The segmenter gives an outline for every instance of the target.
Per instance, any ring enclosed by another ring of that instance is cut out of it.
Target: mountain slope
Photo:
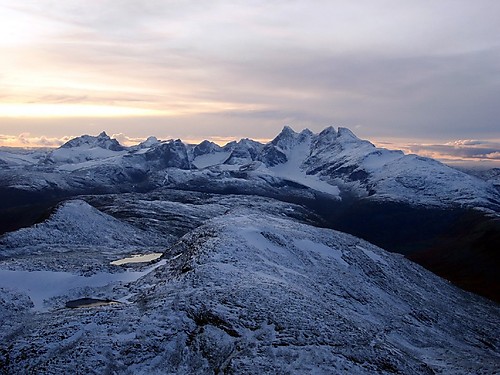
[[[205,169],[228,172],[218,175],[213,173],[206,182],[223,184],[230,180],[247,185],[250,189],[255,180],[276,179],[293,182],[313,190],[333,195],[348,196],[376,201],[388,201],[435,207],[473,207],[496,212],[500,211],[500,195],[492,184],[446,166],[434,160],[375,147],[370,142],[357,138],[349,129],[328,127],[317,135],[306,129],[298,134],[289,127],[285,127],[279,135],[266,145],[247,139],[220,147],[211,142],[205,141],[195,146],[186,145],[180,140],[159,141],[152,138],[140,145],[129,148],[123,147],[103,132],[98,137],[84,136],[72,140],[49,154],[42,164],[18,165],[14,172],[23,176],[22,189],[27,190],[83,190],[83,185],[92,186],[103,191],[113,191],[122,187],[129,191],[137,188],[152,189],[165,184],[165,173],[173,174],[170,170],[191,171],[182,179],[203,179]],[[1,187],[16,189],[20,183],[10,183],[8,177]],[[238,174],[240,170],[253,173]],[[50,177],[50,171],[58,177]],[[5,164],[13,159],[4,159]]]
[[[45,164],[62,164],[66,166],[60,167],[64,170],[74,170],[77,166],[70,167],[70,165],[76,165],[87,162],[86,165],[92,165],[91,161],[101,160],[124,154],[125,148],[118,143],[115,139],[111,139],[104,131],[96,137],[85,135],[75,138],[67,142],[57,149],[49,153],[44,161]]]
[[[129,194],[162,191],[168,189],[221,195],[260,196],[301,205],[321,217],[315,225],[341,230],[355,235],[391,251],[407,255],[463,287],[499,301],[498,288],[498,236],[493,235],[500,230],[500,194],[493,184],[448,167],[434,160],[376,147],[369,142],[358,138],[349,129],[328,127],[317,135],[306,129],[299,133],[286,126],[277,137],[267,144],[245,139],[221,147],[208,141],[195,145],[188,145],[179,140],[160,141],[153,137],[134,147],[123,147],[103,133],[96,137],[86,136],[79,137],[51,153],[69,156],[54,162],[44,162],[40,156],[22,157],[22,163],[11,156],[2,159],[6,166],[0,169],[0,234],[37,223],[45,211],[62,200],[81,195]],[[459,264],[461,273],[454,272]]]
[[[435,160],[414,155],[405,155],[400,151],[394,151],[378,148],[369,142],[358,138],[349,130],[345,128],[334,129],[330,127],[315,135],[307,130],[296,134],[291,128],[285,127],[283,131],[265,147],[263,152],[259,157],[269,168],[289,163],[293,159],[295,173],[302,171],[309,176],[315,176],[331,185],[338,186],[341,192],[372,200],[399,202],[419,205],[449,207],[456,206],[481,207],[498,210],[500,206],[500,198],[492,185],[449,167]],[[293,171],[287,169],[288,175],[294,175]]]
[[[48,216],[46,220],[29,228],[24,228],[0,237],[0,260],[7,261],[16,268],[35,270],[41,267],[45,269],[58,269],[63,268],[77,272],[94,273],[99,270],[98,265],[93,265],[96,258],[103,259],[109,261],[114,260],[123,255],[135,253],[163,251],[172,241],[169,237],[146,231],[121,221],[94,208],[82,200],[71,200],[58,205]]]
[[[95,291],[108,298],[120,299],[126,303],[93,309],[70,310],[56,309],[43,314],[35,314],[24,308],[22,294],[14,305],[2,306],[7,310],[16,308],[21,312],[2,324],[0,347],[0,362],[7,371],[15,372],[26,369],[48,373],[75,371],[88,372],[205,374],[218,373],[252,374],[256,373],[381,374],[448,374],[495,373],[499,359],[499,307],[454,287],[400,256],[393,255],[357,238],[327,229],[319,229],[271,214],[266,214],[240,207],[210,221],[188,234],[165,254],[166,263],[137,281]]]

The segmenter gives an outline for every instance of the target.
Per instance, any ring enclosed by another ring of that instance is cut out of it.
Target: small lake
[[[122,265],[132,263],[143,263],[150,262],[154,260],[158,259],[164,254],[160,253],[152,253],[148,254],[141,254],[133,255],[130,257],[125,258],[117,260],[110,262],[111,265]]]

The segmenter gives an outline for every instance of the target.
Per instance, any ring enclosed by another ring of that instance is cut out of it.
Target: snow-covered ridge
[[[64,285],[50,284],[51,290],[27,290],[33,285],[28,282],[0,289],[0,345],[1,353],[9,353],[8,361],[0,355],[0,363],[9,372],[15,373],[29,369],[43,369],[47,372],[70,372],[76,368],[80,371],[102,373],[112,368],[116,373],[146,373],[209,374],[220,372],[248,374],[252,373],[383,374],[447,374],[494,373],[498,363],[498,306],[460,290],[402,257],[387,252],[355,237],[331,230],[317,228],[260,210],[242,207],[208,221],[183,237],[165,253],[165,261],[149,269],[138,279],[136,273],[113,275],[107,288],[92,278],[84,280],[62,272],[52,274],[51,281],[72,280],[81,290],[67,290]],[[63,308],[68,299],[80,298],[91,292],[99,298],[117,300],[123,303],[88,310],[70,311]],[[54,299],[50,309],[42,314],[36,311],[27,296],[32,295],[38,307],[45,292]]]
[[[52,244],[82,246],[80,245],[107,246],[115,246],[117,242],[121,242],[126,238],[128,242],[143,245],[145,240],[138,229],[103,213],[81,200],[74,200],[65,202],[57,208],[48,220],[29,228],[25,228],[9,234],[2,238],[2,244],[7,248],[34,246],[41,243],[45,246]]]
[[[190,145],[178,140],[160,141],[153,137],[135,147],[124,147],[103,132],[98,137],[84,136],[76,138],[48,154],[46,158],[32,163],[25,157],[15,161],[12,156],[0,158],[5,165],[18,165],[14,172],[23,173],[23,168],[29,168],[33,177],[26,177],[33,182],[34,189],[44,185],[39,182],[45,177],[35,175],[38,170],[62,175],[61,186],[76,184],[72,180],[77,180],[79,185],[87,183],[97,186],[104,186],[149,181],[157,186],[168,183],[174,187],[181,181],[183,185],[190,181],[202,181],[208,178],[212,184],[217,181],[221,184],[231,181],[251,185],[256,181],[277,180],[288,181],[333,196],[347,195],[370,200],[404,202],[414,205],[478,207],[498,212],[500,205],[500,196],[493,184],[458,171],[432,159],[376,147],[368,141],[359,139],[350,129],[329,127],[316,134],[307,129],[298,133],[287,126],[270,142],[265,145],[247,138],[221,147],[209,141],[204,141],[197,145]]]
[[[98,265],[89,260],[98,256],[110,262],[132,253],[158,252],[163,250],[169,241],[154,233],[145,231],[117,219],[98,210],[81,200],[70,200],[59,205],[48,217],[45,221],[27,228],[23,228],[0,237],[0,259],[19,258],[18,264],[24,269],[36,268],[36,263],[40,261],[45,264],[49,258],[50,269],[57,269],[61,267],[68,269],[78,269],[80,273],[94,273],[99,271]]]

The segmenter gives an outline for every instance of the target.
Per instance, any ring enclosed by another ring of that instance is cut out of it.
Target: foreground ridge
[[[51,373],[58,371],[145,373],[157,372],[186,374],[223,372],[238,373],[302,373],[306,372],[356,374],[382,373],[447,374],[493,373],[499,360],[499,306],[460,290],[418,266],[355,237],[327,229],[315,228],[278,212],[292,212],[300,207],[267,200],[235,202],[233,198],[219,203],[230,206],[219,215],[185,235],[164,253],[163,262],[136,281],[67,291],[50,302],[49,309],[42,314],[34,312],[21,294],[16,297],[1,288],[3,301],[13,301],[1,305],[2,338],[0,362],[7,371],[16,372],[26,369]],[[65,301],[78,299],[90,291],[99,299],[122,302],[81,309],[58,309]]]

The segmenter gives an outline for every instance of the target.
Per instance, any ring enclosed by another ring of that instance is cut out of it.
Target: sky
[[[219,142],[246,137],[263,140],[272,139],[286,124],[298,131],[306,127],[317,133],[329,125],[348,127],[360,137],[388,147],[445,159],[500,161],[500,0],[359,0],[355,1],[319,0],[213,1],[125,0],[0,0],[0,146],[54,146],[81,134],[98,134],[103,130],[125,143],[136,143],[150,135],[163,139],[178,138],[189,141],[211,139]]]

